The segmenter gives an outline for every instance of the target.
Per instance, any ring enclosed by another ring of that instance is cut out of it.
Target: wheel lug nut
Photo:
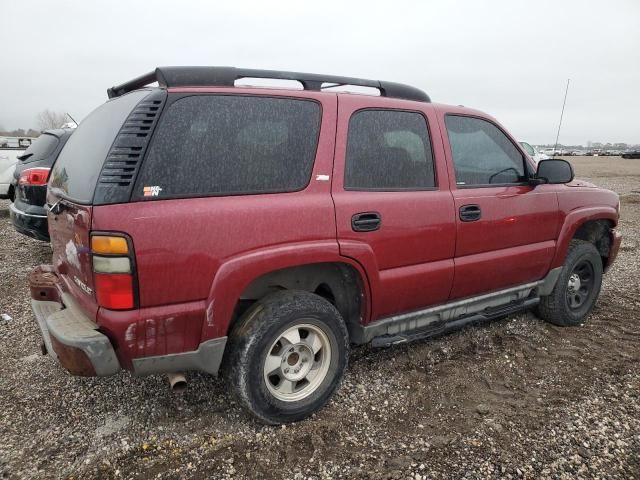
[[[287,367],[284,371],[284,373],[289,373],[289,369]]]

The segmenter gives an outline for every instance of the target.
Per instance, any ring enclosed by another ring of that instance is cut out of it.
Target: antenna
[[[559,135],[562,123],[566,102],[568,91],[570,80],[568,78],[567,82],[564,99],[558,128],[557,133],[556,139],[553,152],[553,157],[557,156],[556,155],[557,148],[559,137]]]
[[[75,120],[69,113],[65,112],[65,116],[66,115],[70,118],[72,122],[76,124],[77,127],[78,125],[78,124]]]

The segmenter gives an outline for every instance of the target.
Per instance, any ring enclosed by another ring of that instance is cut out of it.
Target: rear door
[[[93,228],[104,231],[121,230],[124,225],[135,246],[140,302],[141,307],[200,301],[208,298],[213,280],[223,267],[228,269],[230,261],[251,255],[262,260],[252,265],[255,270],[274,263],[275,250],[302,251],[297,248],[321,243],[324,249],[337,249],[335,219],[328,178],[331,169],[335,132],[336,99],[334,95],[307,91],[291,93],[283,90],[251,89],[186,89],[171,90],[148,151],[135,182],[130,203],[93,207]],[[205,325],[205,335],[211,336],[219,323]],[[299,262],[308,261],[303,254]],[[225,303],[216,302],[216,309]]]
[[[132,109],[145,97],[149,94],[149,90],[141,90],[111,100],[96,109],[84,119],[67,142],[51,172],[48,187],[47,200],[50,210],[48,214],[48,222],[53,252],[53,263],[59,276],[63,281],[67,290],[74,296],[87,315],[94,317],[98,309],[95,300],[90,248],[90,236],[92,217],[92,204],[97,181],[108,153],[111,148],[115,138]]]
[[[341,254],[355,259],[365,267],[372,292],[371,320],[447,301],[452,283],[455,236],[454,211],[436,119],[430,104],[346,95],[339,95],[339,112],[332,191],[336,212],[337,232]]]
[[[547,272],[554,254],[560,221],[557,199],[553,186],[531,186],[527,181],[529,167],[516,142],[493,120],[461,111],[440,110],[440,120],[447,152],[451,185],[455,206],[457,229],[455,257],[455,277],[451,294],[452,300],[497,290],[541,279]]]

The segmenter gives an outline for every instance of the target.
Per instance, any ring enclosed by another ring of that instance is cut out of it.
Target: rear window
[[[43,133],[21,154],[19,158],[23,160],[26,163],[45,159],[53,153],[59,142],[59,138],[51,134]]]
[[[134,196],[138,199],[299,191],[307,186],[310,179],[317,145],[320,122],[320,107],[315,101],[252,96],[226,95],[197,95],[178,99],[165,110],[138,178]]]
[[[149,94],[149,90],[139,90],[109,101],[97,108],[84,119],[68,140],[59,157],[52,171],[49,184],[50,188],[57,193],[79,203],[91,203],[97,180],[102,169],[103,164],[111,146],[123,123],[131,111],[143,98]]]

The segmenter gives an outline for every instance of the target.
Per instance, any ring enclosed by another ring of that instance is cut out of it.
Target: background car
[[[30,146],[34,138],[30,137],[3,137],[0,137],[0,199],[13,199],[13,188],[12,184],[15,167],[18,161],[18,157]]]
[[[13,176],[14,203],[10,205],[10,216],[15,229],[22,234],[44,241],[49,241],[49,236],[47,220],[46,197],[47,184],[50,171],[63,148],[73,131],[72,129],[55,129],[44,131],[18,159]]]
[[[541,160],[545,160],[551,158],[544,153],[539,152],[535,147],[526,142],[520,142],[520,144],[529,156],[534,160],[536,164]]]
[[[18,161],[17,157],[22,154],[25,150],[13,149],[0,149],[0,199],[12,198],[13,193],[12,184],[15,166]]]

